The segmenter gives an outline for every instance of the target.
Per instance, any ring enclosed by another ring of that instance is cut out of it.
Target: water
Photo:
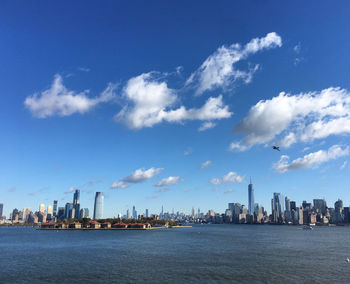
[[[137,282],[156,283],[189,283],[194,282],[211,283],[280,283],[285,281],[289,283],[350,283],[350,263],[345,262],[346,257],[350,257],[350,227],[318,227],[311,231],[307,231],[295,226],[252,225],[197,225],[191,228],[139,231],[38,231],[30,227],[0,227],[0,283],[76,283],[80,282],[101,283],[133,283]]]

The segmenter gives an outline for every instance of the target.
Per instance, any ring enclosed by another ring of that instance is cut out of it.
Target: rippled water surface
[[[287,226],[255,225],[197,225],[192,228],[185,228],[162,230],[132,231],[39,231],[29,227],[0,227],[0,283],[76,283],[80,282],[103,283],[133,283],[137,282],[158,283],[184,283],[197,282],[206,283],[210,282],[229,283],[350,283],[350,263],[346,263],[345,259],[350,256],[350,227],[318,227],[311,231],[302,230],[301,227]]]

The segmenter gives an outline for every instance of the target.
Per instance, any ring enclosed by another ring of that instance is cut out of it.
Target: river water
[[[303,230],[298,226],[246,225],[196,225],[191,228],[177,228],[165,230],[130,231],[40,231],[30,227],[0,227],[0,283],[142,283],[275,283],[350,283],[350,264],[344,260],[350,256],[350,227],[317,227],[311,231]]]

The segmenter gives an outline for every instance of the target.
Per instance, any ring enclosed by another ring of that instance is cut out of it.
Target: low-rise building
[[[69,228],[76,229],[80,229],[82,227],[81,224],[82,223],[76,222],[72,223],[70,223],[69,226]]]
[[[95,221],[91,221],[90,224],[90,228],[98,229],[101,228],[101,224],[99,222]]]
[[[107,222],[101,224],[101,228],[111,228],[111,223]]]

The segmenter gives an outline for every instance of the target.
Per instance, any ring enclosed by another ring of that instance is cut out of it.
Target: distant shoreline
[[[171,227],[160,227],[142,228],[39,228],[36,230],[50,230],[54,231],[61,230],[95,230],[93,231],[99,230],[103,230],[101,231],[108,230],[152,230],[163,229],[182,228],[192,228],[192,226],[173,226]]]

